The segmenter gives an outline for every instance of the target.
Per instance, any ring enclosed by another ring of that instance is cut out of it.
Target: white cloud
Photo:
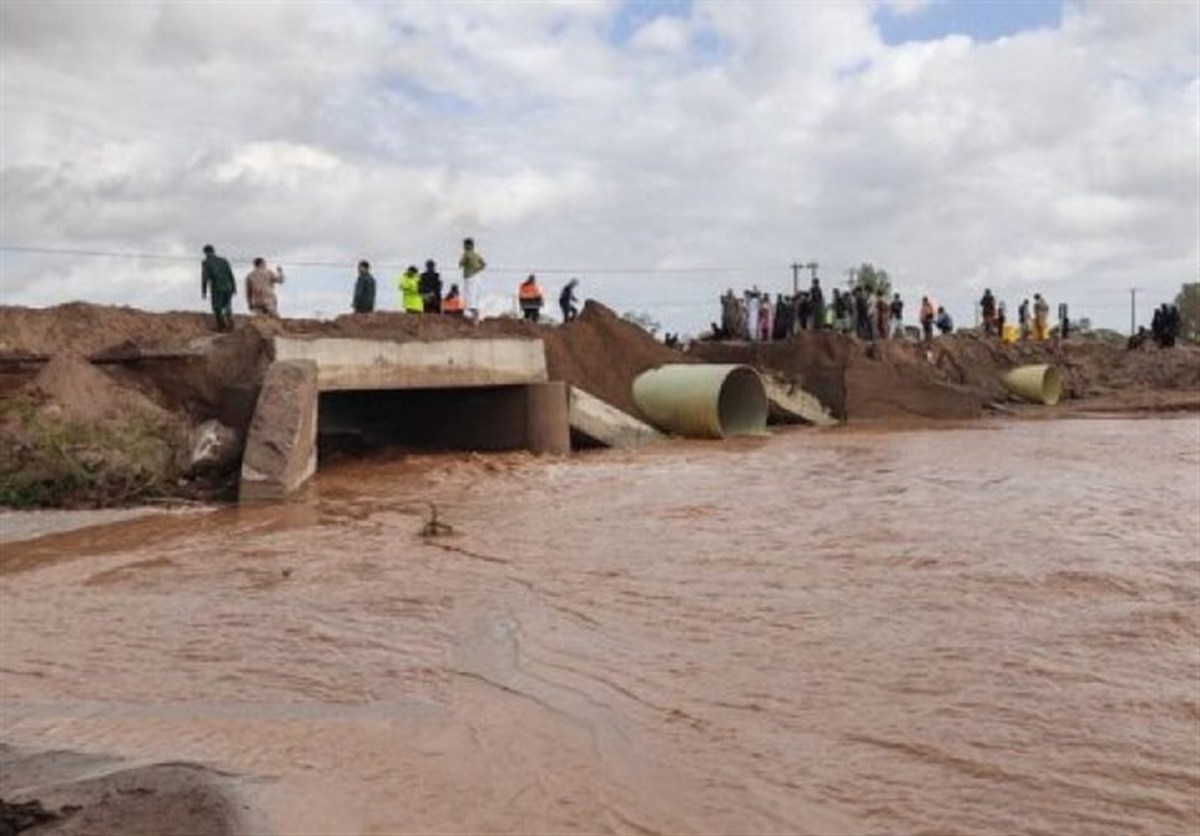
[[[933,0],[883,0],[882,5],[890,11],[891,13],[901,17],[914,17],[925,13],[931,9],[934,4]]]
[[[866,259],[887,267],[910,296],[931,289],[943,301],[966,306],[986,285],[1016,295],[1036,286],[1118,326],[1126,313],[1110,301],[1132,281],[1163,297],[1197,274],[1200,214],[1195,13],[1184,4],[1100,3],[1070,6],[1061,30],[1041,29],[982,44],[963,37],[894,46],[884,45],[865,2],[751,4],[699,2],[687,14],[645,20],[623,44],[612,38],[617,3],[127,3],[4,3],[0,8],[0,235],[6,245],[185,254],[187,263],[0,255],[0,292],[5,303],[50,304],[72,298],[179,308],[199,305],[193,276],[202,242],[236,256],[348,265],[290,268],[282,308],[295,315],[344,309],[356,259],[367,256],[385,273],[410,262],[455,263],[461,237],[474,234],[490,262],[489,291],[502,298],[527,271],[540,272],[549,291],[575,271],[585,291],[618,307],[651,309],[670,331],[700,329],[716,314],[715,295],[726,286],[791,287],[791,260],[820,260],[827,283]],[[715,267],[692,274],[603,272]]]
[[[681,53],[688,47],[688,34],[686,26],[682,21],[669,17],[657,17],[637,29],[630,40],[630,45],[638,50],[658,51],[675,54]]]

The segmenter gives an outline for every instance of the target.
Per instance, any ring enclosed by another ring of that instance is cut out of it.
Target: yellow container
[[[1058,404],[1062,393],[1062,376],[1054,366],[1042,364],[1017,367],[1004,375],[1002,381],[1010,393],[1028,402],[1049,405]]]
[[[1019,338],[1019,326],[1014,323],[1005,323],[1001,337],[1003,342],[1007,344],[1015,343]]]

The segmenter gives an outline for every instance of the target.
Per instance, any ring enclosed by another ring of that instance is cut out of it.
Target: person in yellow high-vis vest
[[[424,313],[424,302],[419,289],[419,274],[416,265],[410,265],[400,277],[397,282],[399,294],[398,306],[408,313]]]

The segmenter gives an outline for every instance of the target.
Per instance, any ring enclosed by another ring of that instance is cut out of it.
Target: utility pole
[[[790,266],[793,272],[793,296],[798,295],[799,270],[803,269],[804,265],[798,263],[794,263]]]
[[[1133,336],[1136,332],[1136,298],[1137,288],[1135,287],[1130,288],[1131,316],[1130,335]]]
[[[812,261],[804,266],[811,271],[812,278],[815,282],[817,278],[817,270],[819,266],[818,262]]]

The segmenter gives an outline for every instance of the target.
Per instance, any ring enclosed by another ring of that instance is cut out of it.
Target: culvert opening
[[[731,370],[721,385],[718,397],[718,409],[719,423],[724,436],[746,435],[765,432],[769,403],[761,380],[756,372],[748,367],[741,366]]]
[[[338,391],[323,392],[319,395],[317,438],[319,456],[345,455],[362,456],[388,449],[431,451],[502,451],[527,449],[531,446],[527,386],[514,385],[485,387]]]

